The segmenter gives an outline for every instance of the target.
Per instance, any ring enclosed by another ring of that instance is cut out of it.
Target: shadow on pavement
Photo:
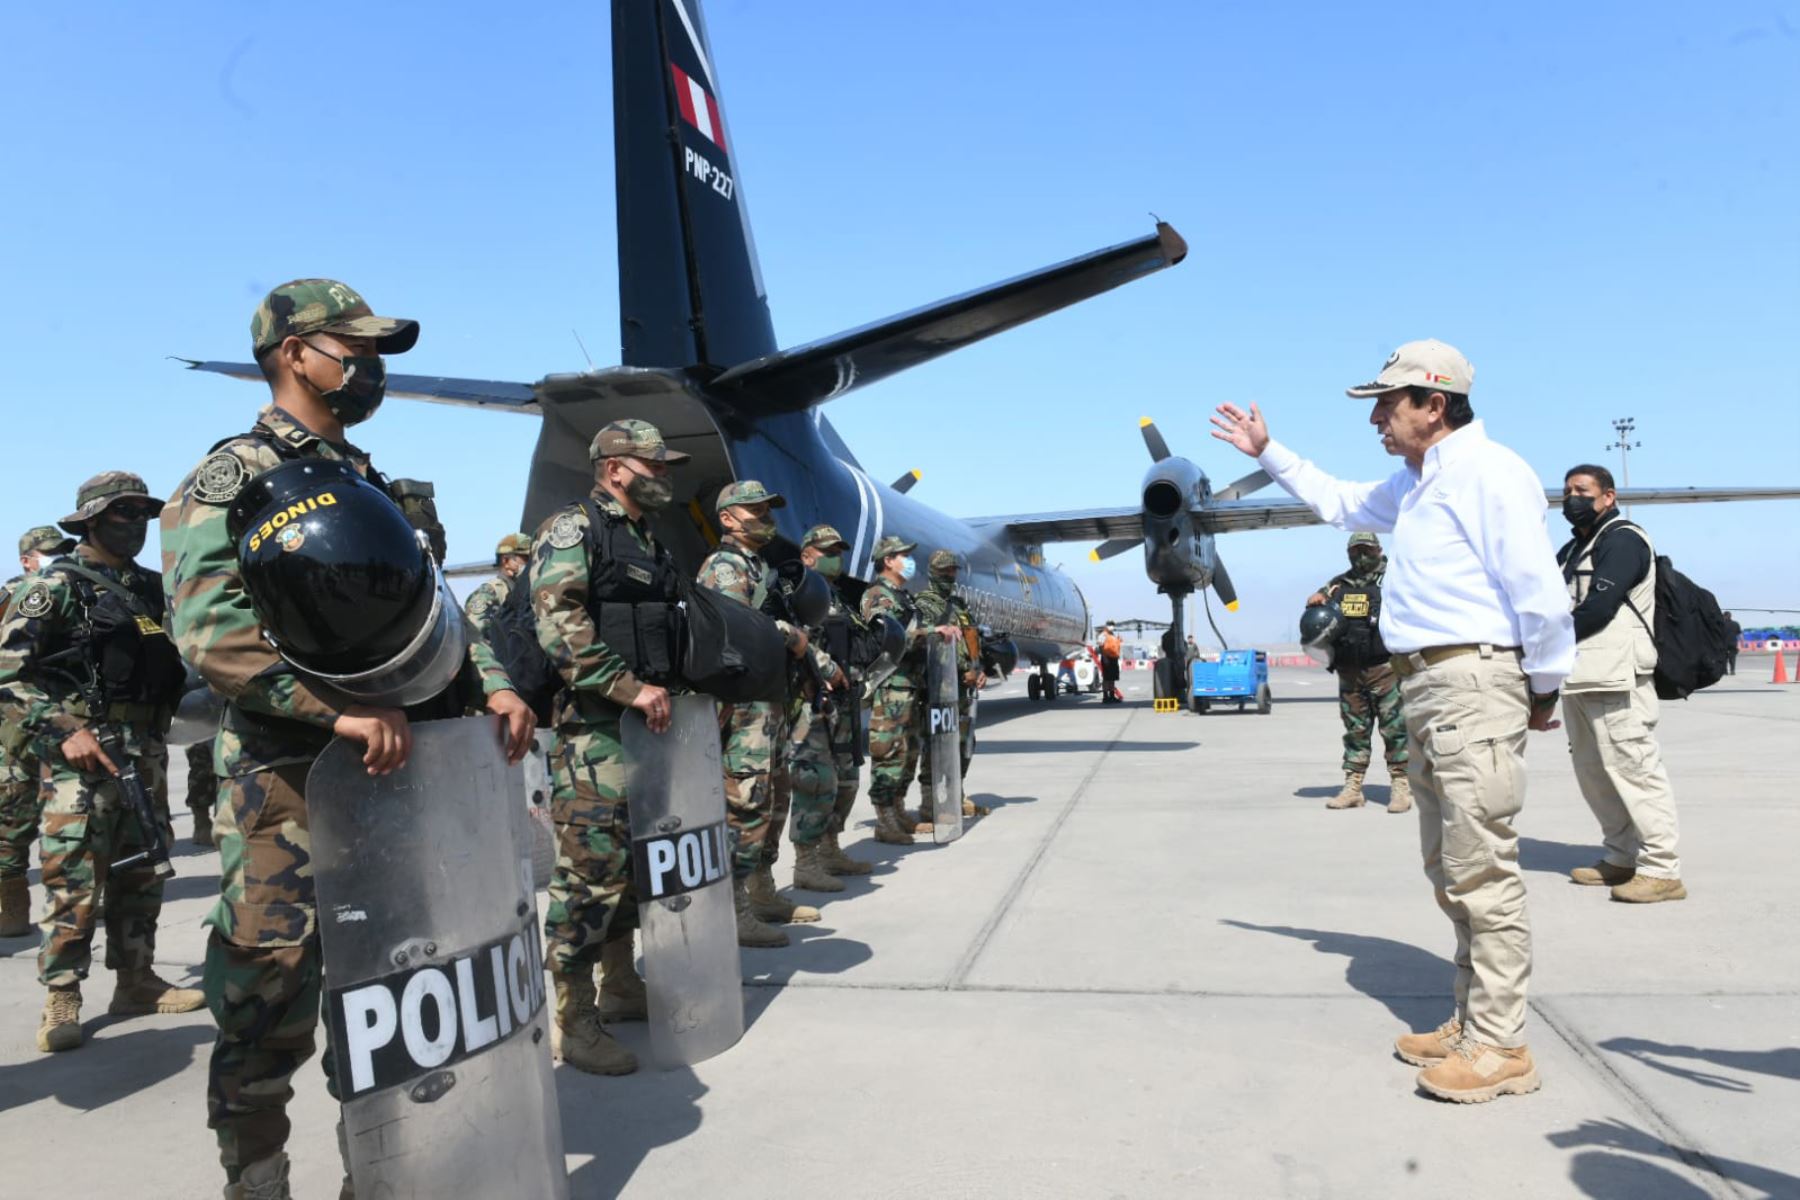
[[[214,1040],[215,1028],[203,1011],[197,1023],[156,1027],[144,1025],[129,1032],[101,1037],[95,1035],[126,1022],[124,1018],[83,1020],[87,1041],[76,1050],[41,1056],[16,1065],[0,1067],[0,1112],[51,1097],[67,1108],[90,1112],[154,1087],[185,1070]],[[172,1018],[129,1018],[132,1024]]]
[[[1603,847],[1555,842],[1522,836],[1519,840],[1520,865],[1523,869],[1566,876],[1576,867],[1589,866],[1600,859],[1603,853]]]
[[[1784,1047],[1761,1051],[1726,1050],[1667,1044],[1640,1038],[1620,1037],[1599,1043],[1600,1048],[1629,1057],[1647,1067],[1709,1088],[1744,1093],[1755,1090],[1750,1082],[1663,1061],[1667,1059],[1699,1060],[1720,1067],[1769,1075],[1792,1080],[1800,1080],[1800,1047]]]
[[[772,949],[739,950],[745,987],[767,991],[779,990],[798,975],[829,975],[841,973],[869,961],[874,952],[867,943],[838,936],[833,926],[823,923],[781,926],[791,940],[790,946]],[[747,1007],[746,1023],[754,1019]],[[828,908],[824,915],[828,920],[831,912]],[[760,1004],[755,1015],[760,1015]]]
[[[1757,1189],[1770,1198],[1800,1196],[1800,1176],[1684,1147],[1678,1147],[1625,1122],[1587,1120],[1574,1129],[1545,1135],[1552,1145],[1563,1149],[1591,1147],[1626,1151],[1649,1158],[1680,1162],[1703,1174],[1717,1174],[1725,1179]],[[1707,1194],[1671,1170],[1622,1155],[1589,1152],[1576,1155],[1571,1165],[1571,1180],[1592,1200],[1683,1200]]]
[[[1382,1003],[1397,1019],[1414,1029],[1428,1029],[1443,1020],[1449,1007],[1455,971],[1452,962],[1407,943],[1380,937],[1223,919],[1220,924],[1311,942],[1319,953],[1348,957],[1344,978],[1352,988]]]
[[[643,1063],[637,1073],[622,1078],[591,1075],[561,1064],[555,1069],[555,1083],[562,1120],[565,1154],[589,1158],[570,1174],[570,1194],[578,1200],[600,1200],[620,1195],[646,1156],[659,1147],[680,1141],[698,1129],[703,1118],[699,1102],[708,1090],[690,1067],[661,1071],[648,1058],[648,1037],[641,1034],[628,1042]],[[608,1027],[616,1036],[621,1026]]]
[[[1180,752],[1198,748],[1199,742],[1152,742],[1066,739],[1058,740],[1011,740],[983,739],[979,744],[979,755],[1042,754],[1061,752],[1090,752],[1111,750],[1122,753],[1165,752]]]

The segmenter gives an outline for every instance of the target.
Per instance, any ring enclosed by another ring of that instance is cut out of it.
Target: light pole
[[[1631,449],[1641,448],[1641,441],[1632,441],[1632,435],[1635,431],[1635,419],[1630,417],[1615,419],[1611,424],[1617,436],[1617,441],[1607,446],[1608,450],[1617,449],[1621,456],[1621,467],[1620,484],[1623,489],[1629,489],[1629,453]],[[1625,514],[1629,519],[1631,509],[1626,505]]]

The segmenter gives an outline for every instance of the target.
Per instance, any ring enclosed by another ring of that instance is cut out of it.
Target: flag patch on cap
[[[721,118],[716,101],[700,82],[687,75],[680,67],[670,63],[677,102],[682,118],[722,150],[726,149]]]
[[[1426,375],[1427,382],[1435,384],[1450,384],[1452,381],[1452,377],[1428,372]]]

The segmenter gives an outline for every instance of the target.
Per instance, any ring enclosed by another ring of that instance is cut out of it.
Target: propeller
[[[915,469],[898,478],[890,485],[893,490],[900,494],[906,494],[922,477],[922,471]]]
[[[1270,485],[1273,481],[1267,472],[1258,470],[1233,482],[1222,489],[1214,493],[1214,498],[1220,500],[1232,500],[1244,497]]]
[[[1141,539],[1122,539],[1116,538],[1107,540],[1090,551],[1089,557],[1091,561],[1097,562],[1104,561],[1124,552],[1139,548],[1142,544]]]
[[[1212,588],[1220,597],[1228,611],[1237,612],[1239,605],[1238,599],[1233,583],[1223,563],[1215,560],[1211,583]]]
[[[1151,418],[1145,417],[1140,418],[1140,430],[1153,461],[1160,462],[1172,456],[1171,452],[1165,440]]]

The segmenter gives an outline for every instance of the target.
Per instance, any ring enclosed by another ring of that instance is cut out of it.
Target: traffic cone
[[[1775,652],[1775,661],[1772,682],[1776,684],[1784,684],[1790,682],[1781,646],[1777,645]]]

